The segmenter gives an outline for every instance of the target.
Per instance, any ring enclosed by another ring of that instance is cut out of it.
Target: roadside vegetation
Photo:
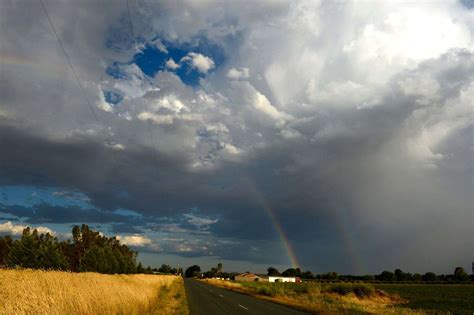
[[[310,283],[279,283],[257,282],[242,282],[228,281],[213,279],[205,279],[204,281],[214,285],[254,296],[263,299],[282,304],[313,313],[341,312],[346,313],[396,313],[402,311],[397,305],[405,302],[396,295],[390,295],[382,291],[375,289],[371,284],[351,284],[347,283],[327,284],[318,283],[314,282]],[[408,313],[416,313],[408,309],[402,309]]]
[[[11,270],[0,270],[0,314],[142,314],[146,313],[155,314],[187,314],[186,298],[181,277],[161,275],[107,275],[89,272],[77,273],[58,271],[49,271],[25,269]]]

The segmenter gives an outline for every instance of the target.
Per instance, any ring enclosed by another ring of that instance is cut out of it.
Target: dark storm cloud
[[[120,215],[110,212],[106,212],[93,209],[85,209],[75,206],[57,206],[44,203],[40,203],[31,207],[27,207],[16,205],[13,206],[0,204],[0,212],[7,213],[18,217],[25,218],[24,222],[33,224],[44,223],[53,223],[57,224],[66,223],[84,222],[99,223],[104,223],[125,222],[128,224],[143,224],[143,222],[135,217]]]

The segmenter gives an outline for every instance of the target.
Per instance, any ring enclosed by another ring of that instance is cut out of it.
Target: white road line
[[[238,306],[246,310],[247,310],[249,309],[239,304],[238,305]]]

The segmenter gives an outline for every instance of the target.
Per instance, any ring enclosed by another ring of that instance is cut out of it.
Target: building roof
[[[252,273],[242,273],[244,274],[237,275],[237,277],[242,277],[251,278],[260,277]]]

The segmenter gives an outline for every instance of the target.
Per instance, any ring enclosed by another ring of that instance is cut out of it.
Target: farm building
[[[242,273],[244,274],[236,275],[235,277],[235,281],[250,282],[257,281],[261,281],[261,278],[258,276],[254,274],[250,273]]]
[[[291,277],[275,276],[269,276],[268,278],[268,282],[297,282],[295,277]]]

